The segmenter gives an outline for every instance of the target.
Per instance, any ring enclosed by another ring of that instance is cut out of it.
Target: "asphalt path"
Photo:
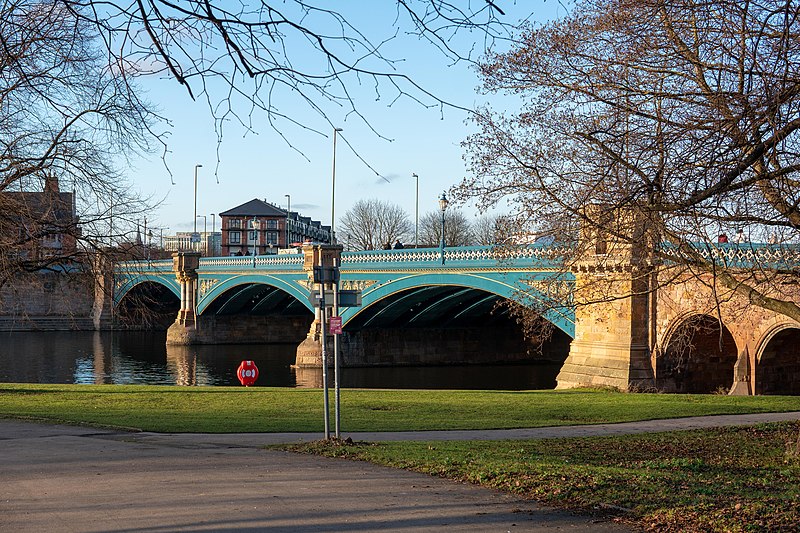
[[[404,532],[415,531],[516,532],[620,532],[632,530],[621,524],[568,514],[499,492],[414,473],[352,461],[325,458],[263,449],[263,444],[315,440],[320,434],[166,434],[120,431],[0,420],[0,531],[160,532],[167,531],[290,531],[297,532],[362,531]],[[352,433],[345,435],[357,440],[489,440],[513,438],[550,438],[670,430],[800,419],[800,412],[728,417],[707,417],[627,424],[469,432]]]

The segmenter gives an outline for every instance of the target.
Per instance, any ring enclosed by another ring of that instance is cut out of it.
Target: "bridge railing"
[[[693,248],[707,261],[730,268],[754,268],[776,270],[800,269],[800,245],[792,244],[772,244],[744,242],[746,243],[692,243]],[[669,252],[670,245],[664,245],[664,249]],[[680,250],[675,250],[676,254],[681,255]]]
[[[522,247],[482,246],[444,248],[444,266],[470,266],[481,267],[496,266],[500,263],[510,267],[525,265],[529,267],[533,264],[542,268],[562,266],[564,258],[570,249],[565,246],[537,244]],[[342,253],[342,265],[343,269],[354,268],[398,268],[402,269],[415,267],[434,268],[442,266],[441,248],[411,248],[398,250],[373,250]]]

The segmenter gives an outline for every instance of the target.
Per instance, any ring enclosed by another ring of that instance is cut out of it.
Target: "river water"
[[[15,333],[0,333],[0,382],[16,383],[87,384],[134,384],[200,386],[217,386],[240,385],[235,374],[241,360],[254,360],[260,372],[256,386],[283,387],[322,387],[321,369],[293,369],[296,346],[283,344],[192,346],[165,346],[165,333],[141,332],[20,332]],[[560,364],[545,362],[527,364],[417,367],[345,368],[341,370],[340,385],[345,388],[470,389],[507,390],[553,389]]]

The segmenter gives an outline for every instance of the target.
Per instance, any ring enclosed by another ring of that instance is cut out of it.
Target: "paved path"
[[[263,450],[262,444],[317,439],[319,434],[243,434],[227,435],[134,433],[0,420],[0,531],[160,532],[165,531],[292,531],[296,532],[359,531],[405,532],[411,531],[520,532],[616,532],[631,531],[620,525],[562,513],[499,492],[363,463]],[[468,432],[348,433],[354,440],[541,438],[641,432],[800,419],[800,413],[713,417],[595,426]]]

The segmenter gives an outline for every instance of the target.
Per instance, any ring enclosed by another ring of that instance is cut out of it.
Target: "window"
[[[232,219],[228,221],[228,227],[231,228],[241,228],[241,220],[237,219]]]
[[[278,243],[278,234],[279,233],[270,231],[266,233],[267,240],[267,244],[273,245]]]
[[[265,221],[267,222],[266,227],[268,229],[277,229],[278,227],[278,225],[277,220],[272,219]]]
[[[258,235],[256,234],[259,233],[255,230],[251,230],[250,232],[249,230],[249,241],[254,242],[258,241],[257,240]]]
[[[241,242],[241,232],[237,231],[233,231],[229,233],[229,243],[232,244],[240,244]]]

